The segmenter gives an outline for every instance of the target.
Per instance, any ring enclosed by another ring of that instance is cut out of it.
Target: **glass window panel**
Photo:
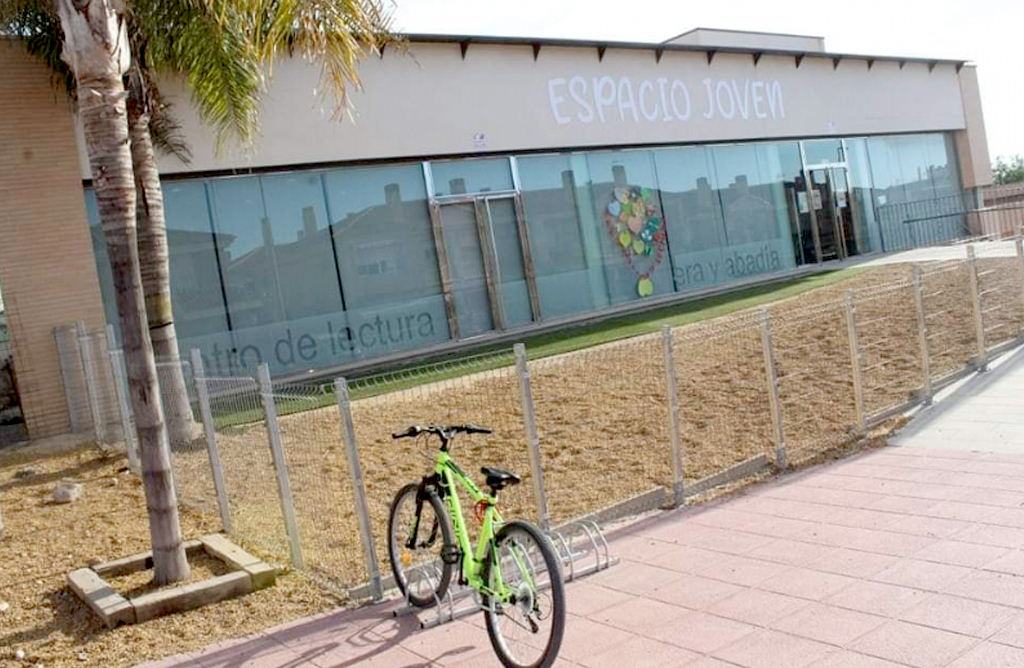
[[[235,330],[284,321],[287,316],[276,265],[276,252],[274,230],[265,212],[259,177],[212,179],[209,184],[223,278],[232,325]]]
[[[816,140],[803,142],[804,152],[807,165],[814,165],[828,163],[839,163],[844,162],[841,140],[837,139],[829,139],[827,140]]]
[[[576,171],[569,155],[548,155],[517,158],[525,214],[542,316],[547,320],[576,313],[586,312],[607,304],[607,288],[601,265],[600,236],[604,232],[595,226],[583,226],[578,211],[580,197],[590,196],[585,188],[588,178],[585,161],[577,160]]]
[[[870,166],[866,141],[862,139],[850,139],[846,141],[851,193],[851,203],[854,213],[854,220],[861,254],[882,250],[879,224],[875,212]]]
[[[513,199],[505,198],[485,201],[485,214],[489,220],[492,245],[496,256],[495,279],[502,303],[501,305],[505,328],[529,323],[533,321],[525,275],[521,243]]]
[[[115,324],[115,335],[120,341],[120,321],[116,303],[116,293],[114,288],[112,272],[106,248],[105,238],[101,227],[95,193],[93,189],[89,188],[85,190],[86,209],[90,227],[90,232],[104,307],[106,322]]]
[[[712,147],[711,151],[724,217],[725,240],[727,247],[724,260],[724,276],[729,280],[790,268],[794,265],[790,200],[787,196],[785,180],[795,167],[791,145],[752,144]]]
[[[335,246],[347,313],[347,322],[338,331],[339,341],[358,358],[370,357],[448,340],[449,334],[435,246],[421,165],[396,165],[384,167],[338,169],[325,172],[323,176],[334,234]]]
[[[699,147],[654,152],[661,201],[664,208],[676,290],[685,291],[708,287],[724,281],[722,248],[725,244],[724,224],[715,175],[710,163],[707,149]]]
[[[430,166],[434,184],[435,196],[455,195],[459,194],[513,190],[513,184],[509,160],[505,158],[496,158],[492,159],[471,159],[431,162]]]
[[[290,320],[340,311],[343,309],[320,173],[316,172],[302,172],[260,177],[267,215],[273,231],[274,243],[274,258],[286,319]]]
[[[601,230],[600,236],[603,261],[610,301],[614,304],[638,299],[646,279],[651,295],[669,294],[675,290],[668,255],[667,242],[658,240],[655,230],[663,232],[661,228],[651,227],[652,237],[646,241],[641,237],[649,221],[657,221],[651,225],[663,225],[664,218],[657,193],[657,183],[654,172],[653,153],[649,151],[592,152],[586,156],[591,180],[590,189],[593,211],[593,226]]]

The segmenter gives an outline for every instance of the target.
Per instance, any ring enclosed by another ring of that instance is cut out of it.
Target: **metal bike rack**
[[[546,533],[562,565],[564,583],[607,569],[619,562],[618,558],[611,557],[608,543],[599,525],[594,521],[582,520],[568,523]],[[432,628],[479,612],[483,609],[478,592],[468,587],[452,584],[443,598],[434,595],[434,605],[429,608],[421,608],[411,604],[406,594],[405,605],[393,611],[395,617],[417,614],[420,628]],[[441,574],[435,564],[431,570],[434,577],[439,578]],[[430,577],[431,573],[420,569],[420,577]]]

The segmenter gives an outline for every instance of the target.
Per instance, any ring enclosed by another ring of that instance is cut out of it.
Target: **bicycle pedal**
[[[442,561],[446,564],[452,565],[460,563],[462,558],[462,552],[457,546],[451,545],[446,545],[442,547],[441,554]]]

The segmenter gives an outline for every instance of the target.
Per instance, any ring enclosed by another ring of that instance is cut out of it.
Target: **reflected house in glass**
[[[233,373],[267,361],[276,375],[336,371],[515,339],[531,331],[692,298],[710,291],[822,269],[828,262],[953,239],[962,233],[954,215],[972,207],[989,174],[975,68],[962,61],[827,53],[822,38],[698,29],[659,44],[452,36],[409,36],[410,54],[389,51],[362,64],[363,90],[353,97],[358,124],[324,120],[306,95],[318,72],[290,60],[277,69],[261,141],[242,166],[238,159],[214,154],[202,140],[195,142],[193,165],[164,161],[174,307],[183,349],[199,347],[217,372]],[[113,305],[101,238],[93,235],[105,303]],[[186,114],[184,126],[189,137],[203,137],[197,120]]]

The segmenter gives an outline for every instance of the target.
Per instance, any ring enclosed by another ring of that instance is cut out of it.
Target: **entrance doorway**
[[[519,214],[520,208],[514,194],[488,195],[483,194],[437,204],[444,255],[442,271],[446,276],[450,324],[455,336],[462,339],[528,324],[538,319],[535,290],[531,285],[527,247],[524,237],[525,227]]]
[[[843,259],[859,253],[850,194],[848,172],[845,166],[823,166],[808,168],[809,177],[807,182],[817,240],[817,249],[819,260]]]

